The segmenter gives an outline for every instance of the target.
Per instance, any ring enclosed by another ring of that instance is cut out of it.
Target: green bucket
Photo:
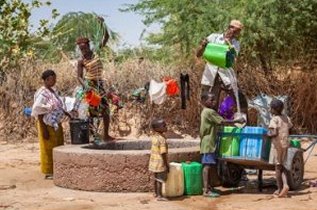
[[[291,147],[297,148],[301,148],[301,144],[300,140],[296,139],[292,139],[291,141],[290,139],[290,143]]]
[[[239,156],[240,137],[233,135],[231,136],[226,136],[221,138],[220,145],[220,156],[223,157]],[[240,128],[228,126],[226,126],[223,128],[223,132],[226,133],[230,133],[234,134],[241,133],[242,129]]]
[[[204,50],[203,57],[209,62],[219,67],[224,68],[229,68],[233,66],[235,56],[235,52],[234,48],[230,48],[229,45],[223,44],[208,43]]]

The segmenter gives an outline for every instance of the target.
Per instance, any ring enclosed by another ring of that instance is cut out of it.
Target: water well
[[[73,189],[92,191],[117,192],[146,192],[152,190],[153,184],[150,178],[151,174],[148,170],[151,142],[148,140],[123,140],[104,144],[99,146],[95,145],[67,145],[58,147],[53,149],[54,163],[54,183],[58,186]],[[199,141],[195,140],[168,139],[168,144],[169,147],[168,162],[200,161],[199,146]]]

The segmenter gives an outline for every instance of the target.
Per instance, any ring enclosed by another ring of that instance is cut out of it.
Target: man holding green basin
[[[202,93],[208,92],[212,92],[216,97],[217,105],[218,107],[221,87],[228,90],[231,90],[235,88],[237,89],[237,82],[236,77],[234,71],[232,67],[226,68],[228,67],[220,67],[209,62],[206,62],[205,69],[203,73],[201,82],[202,86]],[[208,43],[221,44],[226,44],[235,49],[235,55],[238,55],[240,48],[240,44],[237,39],[243,27],[242,23],[238,20],[232,20],[229,25],[227,29],[224,33],[214,33],[210,34],[207,38],[204,38],[201,42],[199,47],[196,52],[196,57],[202,57],[204,53],[206,47]]]

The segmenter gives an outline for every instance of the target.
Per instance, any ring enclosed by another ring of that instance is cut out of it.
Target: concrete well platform
[[[151,178],[151,174],[148,170],[151,142],[148,140],[122,140],[98,146],[94,145],[67,145],[54,148],[53,152],[54,162],[54,183],[58,186],[73,189],[92,191],[117,192],[143,192],[152,191],[153,185]],[[200,161],[199,146],[199,140],[168,139],[168,147],[169,145],[168,162]]]

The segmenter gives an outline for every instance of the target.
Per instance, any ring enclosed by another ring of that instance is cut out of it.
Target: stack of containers
[[[173,162],[172,162],[170,163],[169,164],[169,171],[166,182],[162,184],[162,192],[163,196],[168,197],[173,197],[182,196],[184,193],[184,175],[182,167],[182,164]]]
[[[181,164],[183,165],[182,166],[184,174],[184,181],[185,189],[184,193],[187,195],[198,195],[202,194],[202,164],[201,164],[197,162],[191,162],[189,163],[185,162]]]
[[[241,133],[240,150],[240,156],[246,158],[244,159],[259,160],[263,160],[268,161],[270,152],[271,144],[270,140],[264,137],[264,136],[267,132],[268,131],[264,128],[260,127],[252,127],[248,126],[244,128],[243,129]]]
[[[242,131],[242,129],[241,128],[226,126],[223,129],[223,136],[221,137],[220,146],[220,156],[223,157],[232,157],[239,156],[240,137],[236,134],[240,134]]]

